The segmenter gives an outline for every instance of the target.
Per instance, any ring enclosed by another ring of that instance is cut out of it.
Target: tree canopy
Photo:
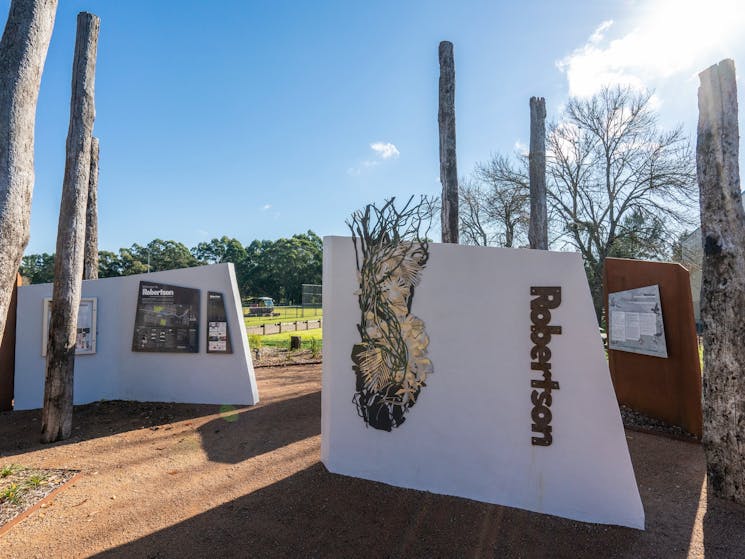
[[[118,253],[104,250],[99,251],[99,278],[105,278],[211,264],[231,262],[235,265],[237,279],[242,296],[269,296],[279,302],[297,304],[301,302],[303,283],[320,284],[322,272],[322,239],[312,231],[274,240],[255,240],[245,246],[236,239],[225,236],[201,243],[190,249],[180,241],[155,239],[143,246],[136,243],[129,247],[119,249]],[[48,283],[54,280],[54,254],[43,253],[24,255],[20,272],[31,283]]]

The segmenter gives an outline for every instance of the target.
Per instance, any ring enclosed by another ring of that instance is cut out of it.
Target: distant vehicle
[[[247,300],[250,316],[270,316],[274,314],[274,302],[272,298],[268,297],[252,297]]]

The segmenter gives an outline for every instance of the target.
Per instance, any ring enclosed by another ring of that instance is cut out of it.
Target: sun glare
[[[640,46],[644,46],[646,51],[643,55],[655,59],[655,64],[665,74],[670,74],[685,68],[702,57],[709,57],[715,52],[723,56],[732,55],[727,52],[729,46],[734,40],[739,40],[745,23],[745,11],[738,0],[661,0],[650,5],[649,11],[642,16],[646,21],[640,23],[638,29],[640,33]]]
[[[703,68],[718,60],[735,56],[737,48],[741,48],[745,26],[745,9],[738,4],[743,0],[656,0],[635,5],[636,14],[621,27],[611,20],[601,22],[584,45],[557,63],[558,67],[567,74],[571,95],[588,96],[599,90],[603,84],[618,83],[641,89],[652,86],[660,79],[665,80],[677,74],[692,77]]]

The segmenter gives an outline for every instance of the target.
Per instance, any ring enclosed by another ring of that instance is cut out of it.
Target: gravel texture
[[[649,417],[642,413],[634,410],[626,406],[622,405],[620,408],[623,423],[626,428],[642,431],[692,442],[697,442],[696,436],[686,431],[681,427],[669,424],[663,421]]]
[[[328,473],[320,462],[320,365],[257,369],[261,404],[245,407],[108,402],[76,408],[73,439],[50,445],[39,444],[39,411],[0,414],[0,463],[14,462],[36,468],[81,470],[81,476],[55,497],[52,507],[35,512],[0,537],[0,555],[3,559],[97,557],[149,558],[338,557],[423,557],[680,558],[684,557],[745,558],[745,508],[707,494],[704,457],[700,445],[627,430],[628,443],[646,515],[646,531],[578,522],[516,509],[406,489]]]
[[[5,524],[28,509],[73,477],[76,472],[68,470],[42,469],[27,468],[13,464],[0,462],[0,528]],[[7,475],[3,475],[4,468]]]

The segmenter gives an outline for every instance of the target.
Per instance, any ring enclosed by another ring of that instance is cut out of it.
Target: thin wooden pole
[[[544,250],[548,248],[546,186],[545,121],[546,117],[545,98],[530,97],[530,140],[529,163],[530,198],[530,211],[529,238],[530,248]]]
[[[458,243],[459,239],[458,230],[459,221],[458,208],[458,185],[456,151],[455,107],[455,71],[453,51],[453,43],[446,41],[442,41],[439,46],[439,62],[440,66],[438,123],[439,129],[440,178],[442,186],[441,220],[442,238],[443,243]]]
[[[98,279],[98,214],[97,201],[98,179],[99,149],[99,140],[95,137],[91,137],[90,169],[86,216],[85,242],[84,259],[84,268],[83,279]]]

